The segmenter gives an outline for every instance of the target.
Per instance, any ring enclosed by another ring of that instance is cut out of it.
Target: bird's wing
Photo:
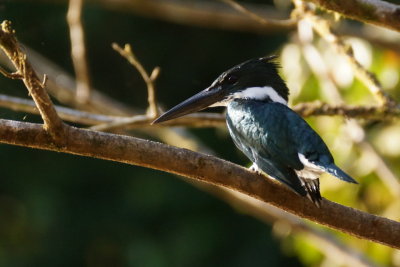
[[[296,150],[291,147],[287,147],[288,143],[283,140],[279,140],[279,138],[286,138],[288,129],[285,125],[277,126],[278,133],[274,134],[267,131],[271,126],[271,121],[267,122],[263,122],[263,116],[251,116],[250,113],[244,112],[242,124],[234,123],[231,118],[227,115],[227,125],[233,140],[237,147],[253,162],[265,173],[287,185],[302,196],[307,194],[300,180],[297,176],[294,170],[294,166],[301,169],[302,165],[298,158]],[[280,117],[279,113],[274,115]]]
[[[290,133],[293,137],[288,139],[295,140],[295,145],[297,153],[302,155],[307,162],[302,161],[303,165],[307,165],[307,163],[311,163],[314,167],[318,167],[322,171],[324,171],[346,182],[357,183],[354,179],[347,174],[337,166],[335,165],[334,160],[327,146],[318,134],[296,113],[290,109],[284,106],[280,108],[286,108],[288,112],[285,112],[290,130]]]

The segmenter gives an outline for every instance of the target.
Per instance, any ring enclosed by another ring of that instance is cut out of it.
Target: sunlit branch
[[[297,215],[355,236],[373,241],[396,248],[400,248],[400,223],[337,204],[324,199],[321,204],[323,208],[317,208],[307,199],[297,195],[285,187],[272,180],[252,172],[247,169],[221,159],[211,156],[154,142],[131,137],[80,129],[68,126],[66,128],[65,143],[64,147],[57,147],[49,140],[48,136],[41,126],[37,124],[5,120],[0,120],[0,142],[10,144],[55,151],[121,162],[161,170],[191,178],[226,187],[253,197]]]
[[[340,36],[336,35],[332,30],[328,21],[320,17],[315,14],[314,10],[305,4],[300,0],[294,0],[296,7],[296,11],[294,14],[300,19],[305,19],[309,21],[312,25],[316,32],[325,40],[333,45],[339,53],[345,57],[348,61],[350,65],[353,69],[355,74],[367,87],[375,97],[379,100],[381,104],[389,106],[395,106],[396,104],[392,98],[383,90],[380,83],[374,74],[363,67],[360,63],[354,56],[351,46],[347,45]]]
[[[349,118],[365,119],[386,120],[396,119],[400,118],[400,108],[388,108],[380,106],[360,106],[338,105],[332,105],[320,102],[311,102],[298,104],[292,108],[303,117],[318,116],[343,116]],[[77,110],[65,107],[55,106],[56,111],[62,119],[71,122],[92,126],[93,130],[109,131],[125,129],[131,129],[149,126],[153,119],[145,115],[125,116],[117,116],[105,115]],[[202,127],[217,127],[225,125],[225,115],[220,113],[201,112],[192,114],[156,125],[156,127],[165,126]],[[0,94],[0,107],[7,108],[15,111],[36,114],[40,114],[35,104],[32,100],[9,96]]]
[[[31,65],[27,60],[27,56],[22,51],[14,34],[15,32],[11,27],[11,23],[8,21],[2,21],[0,32],[0,47],[12,62],[16,70],[16,73],[26,86],[37,107],[44,122],[44,126],[55,142],[59,144],[63,143],[64,125],[53,106],[52,102],[45,89],[45,83],[46,79],[40,80]]]
[[[400,32],[400,6],[393,3],[387,1],[377,0],[334,0],[336,1],[328,0],[306,0],[304,1],[312,2],[323,8],[328,10],[337,12],[342,15],[350,18],[364,22],[369,23],[380,26]]]

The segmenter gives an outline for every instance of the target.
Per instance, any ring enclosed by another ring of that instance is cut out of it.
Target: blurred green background
[[[0,162],[2,169],[0,183],[0,266],[304,266],[335,266],[302,237],[290,235],[283,239],[277,236],[270,225],[264,224],[172,175],[143,168],[98,160],[0,144]],[[83,18],[92,86],[99,91],[135,109],[144,110],[147,106],[146,86],[137,71],[110,47],[113,42],[120,44],[130,43],[135,53],[148,71],[159,65],[162,72],[157,81],[158,102],[165,108],[169,108],[209,85],[221,72],[249,58],[272,54],[281,55],[282,71],[291,90],[293,104],[317,100],[332,102],[321,81],[306,63],[307,50],[299,44],[296,36],[285,31],[276,33],[260,34],[211,29],[180,25],[106,8],[92,0],[84,6]],[[379,178],[382,164],[352,138],[343,125],[348,121],[338,117],[314,117],[307,119],[324,138],[340,165],[361,183],[358,187],[346,185],[334,179],[322,179],[322,195],[330,200],[394,219],[400,219],[400,199],[398,195],[392,196],[387,187]],[[41,1],[3,0],[0,4],[0,19],[12,21],[19,40],[60,66],[72,76],[74,72],[70,54],[69,30],[66,21],[67,1]],[[383,158],[390,172],[398,177],[400,173],[399,121],[360,121],[368,144],[372,143]],[[397,99],[400,95],[399,84],[399,54],[357,40],[351,40],[357,51],[367,51],[360,59],[369,59],[369,68],[375,71],[389,93]],[[321,41],[317,39],[314,44],[320,51],[330,69],[343,72],[333,72],[341,78],[332,78],[344,100],[352,104],[371,104],[374,99],[360,82],[345,74],[351,73]],[[185,129],[221,158],[246,166],[249,162],[235,147],[224,128],[207,129]],[[382,265],[400,266],[400,254],[389,248],[339,234],[339,239],[349,243]],[[0,93],[27,98],[27,92],[21,82],[0,77]],[[0,108],[0,118],[40,122],[39,116]],[[148,131],[132,131],[132,135],[154,139]],[[286,1],[260,1],[243,2],[270,4]],[[356,128],[349,127],[355,138],[360,138]]]

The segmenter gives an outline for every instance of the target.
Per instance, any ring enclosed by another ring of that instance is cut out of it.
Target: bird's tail
[[[338,178],[342,180],[347,182],[352,183],[358,184],[359,183],[350,176],[342,170],[339,167],[332,163],[333,164],[331,164],[325,168],[325,171],[332,175],[333,175]]]
[[[309,179],[301,177],[299,177],[307,193],[307,198],[313,202],[319,209],[321,206],[322,196],[321,198],[320,192],[319,179]]]

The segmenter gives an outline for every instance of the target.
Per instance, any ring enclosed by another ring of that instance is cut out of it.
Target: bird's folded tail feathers
[[[330,164],[330,165],[323,169],[327,172],[332,175],[342,180],[347,182],[352,183],[358,184],[359,183],[350,176],[334,164]]]
[[[299,177],[302,182],[304,187],[307,192],[307,198],[310,200],[319,208],[321,207],[321,202],[322,198],[320,194],[320,192],[319,179],[310,179]]]

